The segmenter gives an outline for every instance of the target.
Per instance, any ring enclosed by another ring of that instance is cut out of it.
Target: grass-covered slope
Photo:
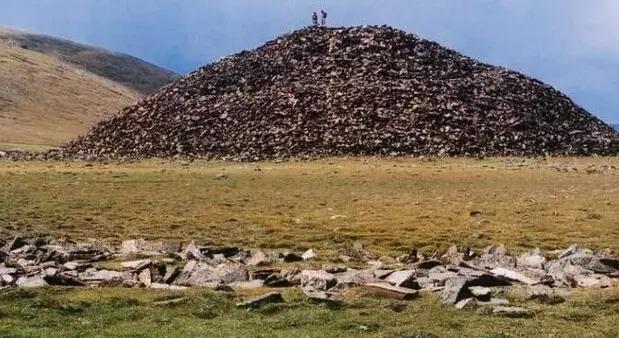
[[[138,92],[100,76],[95,75],[64,62],[53,56],[20,47],[2,40],[0,31],[0,149],[15,149],[36,150],[59,145],[85,131],[101,119],[123,107],[136,101],[140,96]]]
[[[103,49],[74,42],[69,40],[48,36],[10,30],[0,27],[0,42],[6,42],[11,41],[19,48],[31,50],[47,55],[53,56],[65,62],[125,86],[143,94],[148,94],[177,79],[179,76],[173,72],[162,68],[135,57],[125,54],[113,52]]]

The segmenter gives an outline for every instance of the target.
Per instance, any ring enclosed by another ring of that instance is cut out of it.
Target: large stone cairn
[[[561,303],[573,288],[608,288],[619,275],[619,259],[612,257],[609,251],[593,252],[577,245],[556,252],[544,253],[537,249],[518,255],[512,255],[501,245],[493,245],[478,253],[469,248],[453,246],[441,254],[425,255],[414,249],[398,258],[378,255],[366,250],[360,242],[342,249],[337,261],[327,262],[317,269],[318,253],[311,249],[301,253],[254,249],[250,250],[231,246],[203,246],[190,242],[148,242],[140,239],[124,241],[119,248],[96,242],[79,243],[63,240],[15,237],[0,247],[0,288],[59,286],[121,287],[181,290],[190,287],[205,287],[227,292],[251,288],[269,288],[273,290],[289,287],[299,287],[308,298],[319,302],[340,303],[342,294],[353,287],[403,300],[415,298],[419,292],[437,293],[443,303],[461,308],[480,307],[501,314],[520,316],[531,315],[528,310],[508,305],[509,301],[501,295],[511,288],[520,288],[532,299],[551,304]],[[276,292],[238,306],[251,306],[271,301],[284,301]]]
[[[615,154],[619,153],[619,138],[613,129],[575,104],[566,96],[545,84],[510,70],[481,63],[435,43],[385,26],[345,28],[308,28],[292,32],[251,51],[245,51],[201,68],[94,127],[85,135],[70,142],[57,154],[87,159],[163,157],[199,157],[239,160],[336,155],[531,155],[564,154],[572,155]]]

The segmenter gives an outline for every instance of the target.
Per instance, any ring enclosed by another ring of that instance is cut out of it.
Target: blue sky
[[[619,0],[611,0],[321,0],[44,0],[3,0],[0,9],[0,25],[59,36],[131,54],[182,73],[232,53],[253,48],[283,33],[307,25],[312,11],[324,8],[330,13],[330,25],[386,24],[423,36],[486,62],[506,66],[543,80],[568,94],[579,104],[606,121],[619,123]]]

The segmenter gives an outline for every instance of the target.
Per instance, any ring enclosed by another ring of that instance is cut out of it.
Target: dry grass
[[[40,149],[59,145],[84,132],[101,119],[114,113],[138,99],[139,95],[135,92],[108,80],[84,71],[46,55],[0,42],[0,149]]]
[[[0,162],[0,213],[1,235],[8,235],[16,232],[53,234],[78,238],[97,237],[117,241],[130,237],[177,239],[193,238],[212,243],[227,243],[252,247],[317,248],[325,257],[334,257],[338,250],[357,240],[363,240],[370,249],[388,254],[401,254],[413,246],[429,251],[455,243],[480,247],[499,242],[520,250],[532,247],[555,249],[577,242],[595,249],[609,248],[619,252],[619,170],[586,173],[589,165],[619,166],[619,158],[561,159],[538,160],[510,159],[473,160],[469,159],[448,159],[432,162],[407,159],[338,159],[303,162],[238,164],[234,163],[149,161],[121,164],[50,163],[30,162]],[[554,165],[578,169],[562,172],[552,169]],[[471,211],[480,211],[479,216],[471,216]],[[227,178],[216,178],[223,173]]]

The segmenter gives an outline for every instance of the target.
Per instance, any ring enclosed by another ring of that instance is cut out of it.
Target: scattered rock
[[[529,278],[518,272],[508,269],[499,267],[493,269],[490,271],[493,275],[505,278],[512,281],[516,281],[528,285],[532,285],[540,282],[539,281]]]
[[[310,249],[301,255],[303,256],[301,256],[303,260],[308,261],[306,260],[311,260],[317,258],[317,254],[315,253],[313,249]]]
[[[44,279],[42,276],[24,277],[26,276],[22,277],[19,277],[15,282],[18,287],[27,288],[32,288],[43,287],[49,285]]]
[[[533,314],[530,311],[524,308],[517,307],[497,306],[492,308],[492,314],[497,315],[513,318],[524,318],[529,317]]]
[[[267,304],[274,303],[283,303],[284,300],[281,293],[273,292],[262,296],[245,301],[246,302],[238,303],[236,306],[240,308],[258,308]]]
[[[406,288],[391,285],[391,284],[383,282],[379,282],[375,283],[369,283],[362,286],[369,291],[380,293],[395,299],[404,300],[408,300],[416,298],[418,295],[418,291]]]
[[[303,270],[300,275],[301,281],[301,286],[306,287],[310,287],[317,290],[325,291],[330,289],[336,285],[338,281],[334,275],[321,270]]]
[[[419,285],[415,279],[415,270],[402,270],[400,271],[396,271],[388,275],[385,280],[386,281],[393,285],[413,289],[420,289]]]
[[[446,304],[455,304],[459,301],[466,298],[470,298],[471,296],[470,292],[467,287],[467,278],[461,277],[457,277],[446,280],[445,287],[441,292],[440,297],[441,301]]]

